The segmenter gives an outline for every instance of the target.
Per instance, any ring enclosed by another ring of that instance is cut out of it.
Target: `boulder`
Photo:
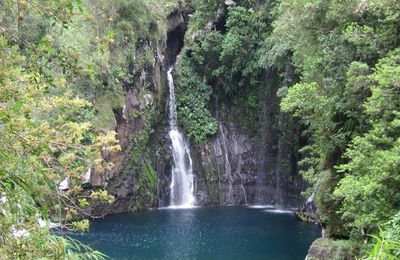
[[[308,260],[350,260],[355,259],[359,254],[360,248],[358,244],[350,240],[336,240],[328,238],[319,238],[313,242],[309,249],[308,254],[305,259]]]

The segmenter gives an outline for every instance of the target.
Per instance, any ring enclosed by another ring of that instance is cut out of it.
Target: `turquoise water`
[[[264,209],[257,209],[242,207],[217,207],[219,208],[165,209],[136,213],[122,214],[111,216],[91,222],[90,233],[69,235],[105,253],[113,259],[275,259],[286,259],[290,260],[303,259],[306,255],[309,246],[320,234],[320,228],[315,225],[298,221],[292,214],[280,214],[268,212]]]

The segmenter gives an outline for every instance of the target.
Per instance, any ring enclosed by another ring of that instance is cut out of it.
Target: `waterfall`
[[[167,71],[169,92],[169,122],[170,128],[169,135],[172,142],[172,153],[173,157],[172,178],[170,188],[171,189],[170,206],[175,207],[190,207],[195,205],[194,188],[193,178],[192,161],[190,154],[189,146],[187,142],[179,131],[177,124],[177,116],[174,83],[172,74],[173,66]]]

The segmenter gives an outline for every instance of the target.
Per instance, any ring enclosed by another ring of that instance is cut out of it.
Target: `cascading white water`
[[[190,154],[189,146],[183,136],[179,131],[177,125],[177,117],[174,82],[172,74],[173,66],[167,72],[169,92],[169,121],[170,129],[169,133],[172,143],[173,164],[172,171],[172,178],[170,187],[171,191],[170,202],[170,207],[191,207],[195,205],[194,188],[192,164],[192,160]]]

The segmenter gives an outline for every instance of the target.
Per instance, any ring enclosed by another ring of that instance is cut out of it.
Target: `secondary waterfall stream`
[[[173,66],[167,72],[168,85],[169,89],[169,122],[170,128],[169,135],[172,142],[172,153],[173,157],[172,176],[170,187],[171,192],[170,201],[170,207],[191,207],[195,205],[194,188],[193,177],[192,160],[190,154],[189,146],[187,142],[179,131],[177,124],[177,115],[174,83],[172,74]]]
[[[231,165],[229,160],[229,156],[227,146],[226,138],[221,122],[219,125],[220,131],[222,138],[221,146],[222,148],[222,152],[224,155],[225,169],[225,173],[227,174],[229,186],[228,187],[228,191],[226,199],[226,202],[231,205],[235,204],[234,203],[233,190],[233,183],[234,179],[232,175],[231,169]]]

